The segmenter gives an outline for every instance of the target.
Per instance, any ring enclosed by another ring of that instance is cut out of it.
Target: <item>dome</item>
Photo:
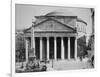
[[[50,12],[45,15],[46,16],[77,16],[68,10],[66,11],[67,10],[58,10],[56,11]]]

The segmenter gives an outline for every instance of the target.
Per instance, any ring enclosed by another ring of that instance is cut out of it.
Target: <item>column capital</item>
[[[71,37],[68,37],[68,39],[69,41]]]
[[[29,40],[30,37],[25,37],[24,36],[25,40]]]
[[[47,39],[48,41],[50,37],[46,37]]]
[[[42,40],[42,37],[40,37],[40,40]]]
[[[54,39],[55,41],[57,37],[54,37]]]
[[[77,36],[74,38],[77,39]]]

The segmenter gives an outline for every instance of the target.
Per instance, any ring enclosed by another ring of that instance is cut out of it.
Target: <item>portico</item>
[[[37,57],[36,58],[36,59],[41,60],[48,60],[52,59],[57,60],[61,59],[59,60],[69,59],[67,60],[73,59],[77,59],[77,36],[76,23],[71,23],[73,22],[71,21],[76,22],[75,19],[76,21],[76,16],[74,17],[66,17],[66,20],[71,24],[73,25],[71,26],[69,25],[61,22],[50,17],[46,17],[49,18],[45,20],[40,22],[35,25],[34,25],[30,28],[26,30],[25,37],[27,41],[27,38],[31,38],[26,42],[31,41],[28,43],[26,43],[26,57],[27,61],[30,55],[28,54],[32,51],[34,52],[30,54]],[[70,18],[70,23],[69,21]],[[35,50],[32,50],[33,49]]]
[[[62,59],[69,59],[67,60],[73,59],[77,59],[77,41],[76,37],[34,37],[35,39],[35,45],[34,43],[35,47],[35,53],[36,59],[42,60],[46,59],[47,60],[53,59],[56,60],[60,59],[64,60]],[[28,58],[28,53],[29,49],[28,46],[29,48],[28,44],[30,43],[27,43],[28,42],[26,39],[26,54],[27,60]]]
[[[53,58],[54,60],[61,59],[77,59],[77,47],[75,45],[77,44],[76,40],[77,41],[75,37],[39,37],[40,39],[40,55],[40,60],[43,60],[45,58],[48,60]],[[73,40],[73,43],[69,42]],[[67,45],[65,43],[66,41]],[[45,42],[44,40],[45,38]],[[38,56],[39,57],[38,55],[35,56]]]

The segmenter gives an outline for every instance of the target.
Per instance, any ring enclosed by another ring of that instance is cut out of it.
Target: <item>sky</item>
[[[50,12],[59,10],[60,11],[68,12],[68,11],[77,16],[79,17],[77,18],[80,18],[86,22],[87,22],[87,34],[90,34],[92,31],[92,25],[91,21],[92,23],[91,18],[91,12],[89,8],[85,8],[73,7],[61,7],[57,6],[59,7],[55,6],[45,6],[41,5],[43,6],[39,5],[35,5],[21,4],[16,4],[15,7],[15,24],[16,30],[30,28],[28,27],[32,26],[32,18],[33,20],[35,15],[36,16],[44,15]]]

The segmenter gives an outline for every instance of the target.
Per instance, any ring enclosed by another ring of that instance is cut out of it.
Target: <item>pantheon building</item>
[[[77,49],[77,39],[78,39],[82,36],[83,36],[86,31],[86,29],[87,23],[83,20],[72,14],[64,13],[65,12],[54,11],[56,12],[51,12],[45,15],[37,16],[35,16],[36,20],[33,22],[31,27],[27,29],[24,30],[26,46],[26,61],[28,61],[30,57],[34,57],[35,56],[37,60],[41,60],[40,61],[47,59],[45,60],[52,60],[50,59],[57,60],[62,60],[66,59],[70,60],[73,59],[77,60],[78,56],[76,55],[78,54]],[[79,34],[82,30],[83,34]]]

